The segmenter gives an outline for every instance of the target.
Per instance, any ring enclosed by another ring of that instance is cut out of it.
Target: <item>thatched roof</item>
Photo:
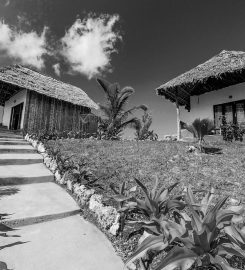
[[[163,95],[172,102],[176,102],[175,96],[177,93],[179,105],[184,106],[189,110],[190,108],[190,96],[199,95],[212,91],[216,90],[236,84],[240,83],[245,82],[245,52],[237,51],[226,51],[224,50],[206,62],[175,78],[162,85],[156,89],[158,95]]]
[[[1,104],[10,97],[17,92],[22,89],[26,89],[37,92],[44,95],[78,105],[96,109],[98,109],[98,105],[90,99],[86,93],[81,89],[77,87],[71,85],[54,79],[48,76],[43,75],[38,72],[34,71],[19,65],[7,67],[0,69],[0,92]]]

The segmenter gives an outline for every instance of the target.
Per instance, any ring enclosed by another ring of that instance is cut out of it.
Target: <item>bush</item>
[[[224,116],[222,119],[221,132],[222,137],[223,135],[223,140],[231,142],[234,140],[237,141],[243,141],[243,136],[245,133],[245,127],[244,129],[241,125],[232,123],[227,123],[226,119]]]

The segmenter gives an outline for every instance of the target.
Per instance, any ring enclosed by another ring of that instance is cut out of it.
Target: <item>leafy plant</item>
[[[214,129],[214,125],[212,120],[208,119],[202,119],[202,121],[199,117],[199,119],[195,119],[191,125],[185,125],[185,127],[187,130],[193,134],[194,138],[197,138],[200,151],[204,150],[203,149],[202,144],[204,141],[204,136],[210,134],[210,132]]]
[[[112,84],[102,79],[97,79],[97,81],[104,91],[107,101],[107,105],[100,105],[100,109],[104,114],[104,119],[100,118],[99,129],[100,133],[102,133],[101,137],[104,139],[118,139],[122,131],[136,121],[136,117],[129,118],[129,116],[133,114],[133,112],[139,109],[145,110],[147,109],[145,105],[136,106],[130,109],[126,109],[126,105],[129,99],[134,93],[134,89],[131,87],[125,87],[121,89],[119,83],[114,83]]]
[[[148,269],[149,265],[145,261],[144,256],[149,257],[149,252],[162,250],[170,247],[170,250],[164,258],[162,258],[159,264],[155,269],[158,270],[179,268],[184,270],[189,269],[192,265],[199,266],[208,266],[212,265],[220,269],[227,270],[233,269],[228,263],[226,259],[235,256],[241,257],[245,260],[245,228],[239,229],[237,224],[243,220],[241,216],[244,210],[242,206],[230,207],[225,209],[221,209],[224,205],[228,197],[219,200],[216,204],[212,205],[212,201],[214,196],[214,191],[213,189],[204,197],[200,203],[196,200],[191,189],[188,188],[185,195],[185,200],[189,214],[177,211],[174,215],[174,221],[164,219],[160,220],[163,233],[155,237],[151,235],[144,240],[135,252],[128,260],[126,265],[136,259],[141,259],[141,264],[143,269]]]
[[[224,210],[222,209],[228,197],[221,199],[212,207],[211,204],[213,197],[213,191],[209,192],[199,205],[195,200],[192,191],[188,189],[186,200],[190,214],[190,218],[185,219],[185,226],[186,230],[184,234],[180,234],[175,236],[172,241],[177,241],[178,245],[173,248],[160,263],[156,269],[172,269],[179,267],[182,269],[189,269],[194,263],[198,266],[206,266],[213,265],[220,269],[231,269],[226,259],[234,255],[245,258],[245,253],[241,245],[235,243],[232,238],[228,228],[234,228],[233,224],[238,216],[240,216],[243,211],[243,206],[231,207]]]
[[[74,164],[74,168],[71,172],[75,182],[79,183],[83,185],[89,189],[96,188],[103,189],[102,185],[98,183],[96,183],[100,180],[93,174],[89,168],[88,169],[87,163],[82,157],[79,162],[76,164]]]
[[[172,211],[178,209],[182,209],[185,207],[185,203],[181,200],[182,196],[178,195],[170,198],[169,194],[178,183],[176,183],[167,188],[163,187],[158,188],[159,180],[156,176],[155,186],[150,192],[146,187],[141,181],[136,178],[134,179],[143,192],[144,199],[139,199],[134,197],[127,201],[126,205],[120,210],[132,213],[143,217],[140,220],[134,219],[128,222],[128,226],[133,226],[138,225],[139,229],[133,232],[130,236],[134,235],[143,231],[146,231],[150,233],[155,235],[159,235],[163,233],[162,226],[162,217],[169,218]]]
[[[156,140],[158,139],[158,135],[152,130],[152,131],[149,130],[152,123],[152,117],[149,112],[146,111],[145,110],[141,120],[140,119],[136,119],[136,121],[131,125],[136,131],[135,136],[136,134],[136,140]]]
[[[120,213],[120,231],[124,231],[123,230],[125,226],[125,222],[127,218],[130,213],[130,209],[124,208],[126,204],[127,201],[133,198],[135,192],[137,187],[135,186],[129,189],[127,189],[127,183],[124,181],[120,187],[119,188],[119,189],[115,187],[116,186],[112,183],[111,182],[110,187],[114,193],[115,194],[109,197],[111,198],[117,202],[118,206],[118,210]]]

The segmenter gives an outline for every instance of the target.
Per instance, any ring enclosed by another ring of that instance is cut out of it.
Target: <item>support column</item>
[[[179,141],[181,138],[181,133],[180,118],[180,111],[178,99],[178,93],[176,90],[176,94],[175,98],[176,96],[176,100],[175,104],[176,102],[176,106],[177,122],[177,140]]]

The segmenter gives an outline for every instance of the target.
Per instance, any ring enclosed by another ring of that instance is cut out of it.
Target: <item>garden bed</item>
[[[104,194],[112,194],[108,184],[113,183],[118,186],[124,181],[128,181],[131,186],[135,185],[133,178],[138,177],[147,187],[151,188],[153,183],[154,175],[158,175],[162,184],[169,185],[177,181],[181,182],[178,188],[181,190],[185,186],[190,185],[197,189],[208,189],[212,186],[216,188],[216,192],[222,196],[229,195],[234,198],[244,200],[245,196],[245,144],[238,142],[228,143],[218,142],[213,142],[208,144],[206,149],[208,154],[202,153],[188,153],[187,151],[189,144],[182,142],[159,142],[143,141],[139,142],[131,141],[105,141],[87,140],[66,139],[55,141],[49,141],[47,145],[60,149],[62,154],[69,156],[74,160],[78,160],[81,158],[87,162],[91,170],[100,180],[104,188],[101,192]]]

